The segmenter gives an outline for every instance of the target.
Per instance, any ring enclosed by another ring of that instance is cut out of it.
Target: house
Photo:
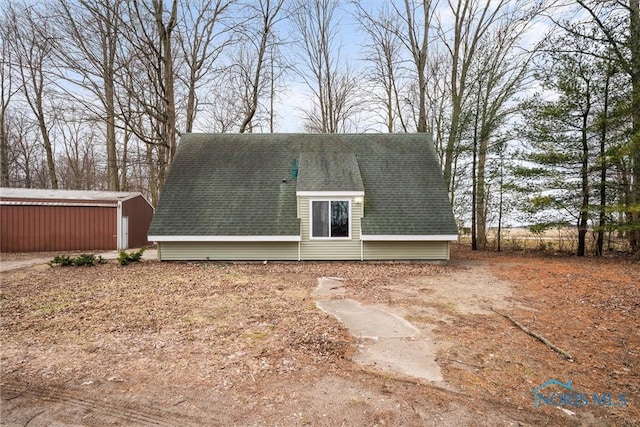
[[[457,229],[432,140],[427,134],[185,134],[182,138],[162,192],[149,233],[149,240],[157,242],[159,259],[166,260],[448,260],[450,241],[457,240]]]
[[[139,192],[113,192],[11,188],[0,188],[0,252],[75,251],[89,251],[123,249],[148,245],[147,234],[153,215],[153,208]]]

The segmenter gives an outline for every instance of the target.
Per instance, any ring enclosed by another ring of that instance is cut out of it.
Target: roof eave
[[[246,236],[229,235],[225,236],[219,235],[149,235],[147,240],[157,242],[296,242],[301,240],[301,236],[297,235],[268,235]]]
[[[363,197],[366,193],[363,191],[306,191],[297,191],[296,194],[297,197]]]
[[[369,235],[363,234],[361,236],[361,240],[366,241],[458,241],[458,234],[436,235],[401,235],[397,234],[393,235]]]

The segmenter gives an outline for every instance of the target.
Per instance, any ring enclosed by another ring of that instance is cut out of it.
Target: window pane
[[[349,201],[335,201],[331,203],[331,237],[349,237]]]
[[[312,201],[312,237],[329,237],[329,202],[325,201]]]

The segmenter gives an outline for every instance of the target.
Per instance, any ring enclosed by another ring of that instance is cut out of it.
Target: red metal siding
[[[92,250],[108,250],[115,249],[117,245],[117,211],[116,207],[83,206],[3,205],[0,209],[0,251],[7,252],[14,252]]]
[[[122,217],[128,217],[129,231],[129,237],[128,246],[131,248],[135,248],[145,246],[149,244],[147,237],[149,227],[151,223],[153,215],[153,209],[145,199],[141,196],[136,197],[122,202]]]

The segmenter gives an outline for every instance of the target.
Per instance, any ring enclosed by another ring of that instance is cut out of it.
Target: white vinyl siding
[[[449,260],[449,241],[407,241],[403,242],[395,241],[363,241],[364,260]]]
[[[160,260],[217,260],[254,261],[277,260],[291,260],[296,261],[298,258],[298,242],[158,242],[158,254]]]
[[[298,196],[298,211],[300,215],[301,223],[301,229],[300,256],[301,260],[361,260],[360,232],[360,220],[362,216],[362,203],[357,204],[353,202],[353,198],[346,199],[333,197],[321,198],[316,196],[312,197],[306,197]],[[311,227],[310,223],[311,205],[311,200],[315,201],[324,200],[328,201],[345,200],[350,200],[350,215],[349,219],[351,230],[350,238],[310,238]]]

